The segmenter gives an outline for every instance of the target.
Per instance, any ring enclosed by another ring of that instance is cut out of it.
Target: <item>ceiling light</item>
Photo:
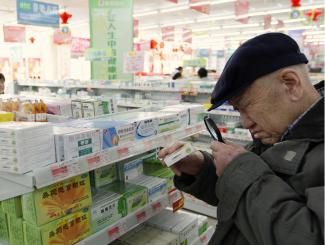
[[[317,5],[314,5],[304,6],[297,8],[300,10],[305,10],[312,9],[321,8],[325,8],[325,4],[321,4]]]
[[[243,35],[252,34],[260,34],[267,33],[273,31],[272,29],[267,29],[269,30],[259,30],[245,31],[242,32]]]
[[[160,12],[161,13],[175,12],[177,11],[189,9],[189,6],[180,6],[178,7],[171,8],[161,9]]]
[[[325,31],[307,31],[309,32],[304,32],[303,35],[307,35],[320,34],[325,34]]]
[[[216,37],[229,36],[239,35],[241,33],[239,32],[231,32],[229,33],[225,33],[213,34],[212,37]]]
[[[147,26],[139,27],[139,30],[146,30],[151,29],[155,29],[159,27],[159,25],[149,25],[151,26]]]
[[[214,5],[226,3],[234,2],[237,0],[222,0],[220,1],[211,1],[211,3],[209,4]]]
[[[210,5],[211,3],[211,1],[204,1],[200,2],[194,3],[189,4],[191,8],[192,7],[206,5]]]
[[[296,26],[294,27],[287,27],[279,28],[278,31],[283,31],[296,30],[311,29],[314,27],[310,26]]]
[[[215,30],[219,30],[222,28],[218,27],[208,27],[206,28],[192,29],[192,32],[197,32],[206,31]]]
[[[222,26],[223,29],[227,29],[238,28],[255,27],[261,26],[260,25],[259,23],[255,23],[253,24],[246,24],[230,25],[226,25]]]
[[[158,12],[156,9],[155,11],[151,11],[147,12],[139,13],[134,14],[133,17],[140,17],[145,16],[158,14]]]
[[[175,22],[163,24],[160,26],[164,27],[169,26],[174,26],[183,25],[190,24],[194,23],[194,20],[191,20],[189,21]]]
[[[227,16],[214,17],[201,19],[197,19],[197,22],[206,22],[220,20],[232,19],[235,18],[235,15],[225,15]]]

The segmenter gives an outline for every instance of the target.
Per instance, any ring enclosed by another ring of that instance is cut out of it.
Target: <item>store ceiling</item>
[[[140,35],[141,38],[160,38],[161,34],[161,27],[165,25],[176,25],[176,32],[181,32],[181,28],[185,26],[192,28],[193,32],[194,42],[201,43],[202,39],[205,43],[209,39],[218,39],[223,38],[228,35],[232,37],[237,35],[254,35],[264,31],[263,24],[263,19],[268,10],[272,12],[272,27],[275,27],[277,20],[284,20],[286,28],[294,28],[298,26],[307,26],[302,19],[294,20],[290,19],[290,1],[284,0],[249,0],[250,7],[249,14],[258,14],[249,18],[248,24],[241,24],[233,18],[229,17],[234,15],[234,0],[210,0],[214,3],[211,7],[210,14],[208,15],[188,8],[189,0],[179,0],[177,4],[171,2],[166,0],[134,0],[134,14],[135,18],[139,19]],[[59,4],[63,8],[65,7],[73,16],[70,21],[71,27],[77,26],[83,28],[88,27],[89,14],[88,7],[88,0],[44,0],[42,1]],[[16,0],[1,0],[0,13],[0,23],[5,24],[16,24]],[[320,7],[324,10],[324,0],[301,0],[301,4],[303,8],[312,9],[314,5]],[[321,26],[311,28],[316,29],[324,30],[324,22]],[[169,11],[176,8],[184,8],[181,10],[169,12]],[[275,13],[278,11],[285,11],[282,13]]]

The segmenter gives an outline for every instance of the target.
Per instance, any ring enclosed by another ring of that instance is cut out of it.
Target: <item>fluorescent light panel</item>
[[[133,17],[139,17],[151,15],[158,14],[158,11],[154,10],[156,11],[152,11],[140,13],[134,14]]]

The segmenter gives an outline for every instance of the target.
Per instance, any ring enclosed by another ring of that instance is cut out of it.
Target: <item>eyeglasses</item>
[[[220,142],[224,143],[224,141],[222,137],[221,133],[214,121],[208,116],[205,116],[204,118],[204,122],[207,129],[213,139]]]

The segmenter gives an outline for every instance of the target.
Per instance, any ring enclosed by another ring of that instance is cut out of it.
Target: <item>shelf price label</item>
[[[158,203],[155,203],[151,205],[154,212],[159,212],[161,210],[161,206],[162,206],[160,202],[156,202]]]
[[[146,220],[146,212],[144,211],[141,212],[136,214],[137,222],[140,223]]]
[[[54,180],[61,179],[67,176],[68,174],[68,167],[66,166],[52,166],[51,169],[51,173]]]
[[[87,161],[88,165],[90,168],[96,166],[96,165],[101,163],[101,157],[98,155],[94,156],[93,156],[89,158],[87,158]]]
[[[128,147],[125,147],[117,149],[118,156],[121,157],[127,156],[129,153],[129,148]]]
[[[120,235],[119,227],[117,226],[112,228],[111,227],[108,231],[108,235],[111,242],[112,241],[118,238]]]
[[[169,193],[169,198],[171,203],[172,209],[173,207],[173,212],[175,212],[180,209],[184,206],[184,195],[179,191],[175,189]]]
[[[192,128],[186,128],[185,130],[186,134],[192,134]]]

